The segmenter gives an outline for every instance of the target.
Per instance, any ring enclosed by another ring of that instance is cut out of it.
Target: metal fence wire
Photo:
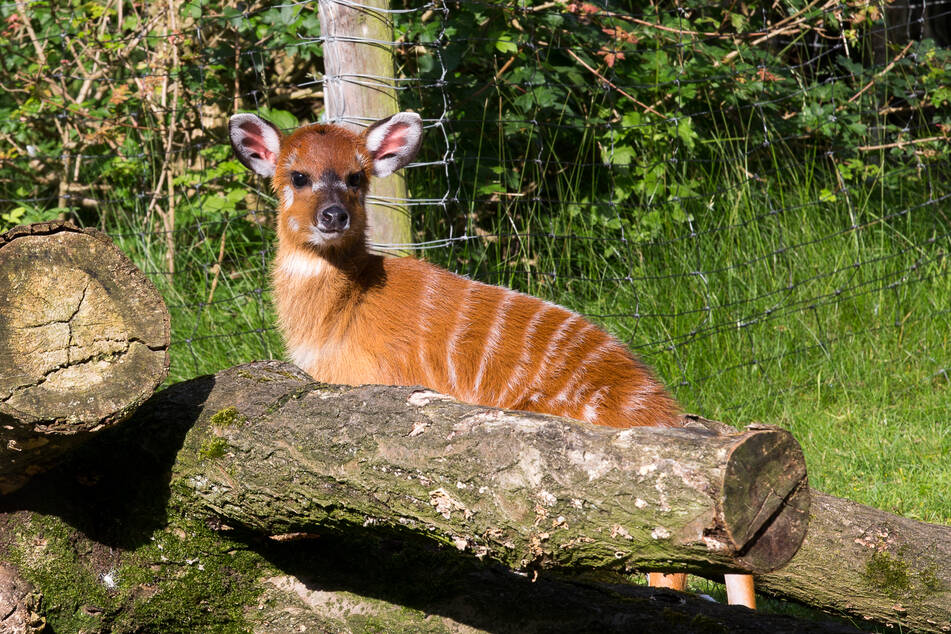
[[[419,111],[426,124],[425,146],[408,172],[413,243],[375,246],[412,250],[463,275],[539,295],[587,315],[624,340],[655,369],[687,409],[732,419],[774,419],[789,400],[813,399],[822,408],[822,394],[889,380],[897,395],[947,389],[951,330],[949,251],[951,90],[951,2],[879,2],[793,1],[757,6],[687,2],[415,2],[404,0],[383,11],[394,24],[396,55],[395,83],[402,107]],[[0,98],[0,228],[64,215],[107,231],[161,289],[173,315],[172,379],[183,379],[249,360],[283,356],[270,305],[268,271],[274,248],[274,195],[230,156],[225,121],[235,111],[257,111],[284,129],[322,119],[326,83],[317,0],[283,3],[208,1],[57,3],[25,0],[0,4],[3,77]],[[332,81],[371,83],[385,78],[352,74]]]

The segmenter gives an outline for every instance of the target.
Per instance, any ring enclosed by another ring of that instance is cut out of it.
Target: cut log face
[[[0,237],[0,450],[4,458],[0,471],[0,493],[16,489],[29,475],[43,469],[56,455],[94,431],[123,420],[163,382],[168,370],[169,316],[162,299],[155,288],[104,234],[65,223],[42,223],[13,229]]]
[[[772,570],[778,567],[776,561],[788,562],[789,535],[797,535],[800,544],[805,535],[809,517],[810,497],[807,482],[804,456],[799,445],[790,434],[777,428],[749,428],[753,433],[747,441],[732,449],[725,469],[723,495],[723,512],[730,541],[736,545],[742,561],[752,569]]]

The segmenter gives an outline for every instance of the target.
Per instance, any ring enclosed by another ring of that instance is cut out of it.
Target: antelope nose
[[[344,208],[338,205],[334,205],[318,212],[317,217],[317,226],[321,231],[330,232],[342,232],[349,228],[349,214]]]

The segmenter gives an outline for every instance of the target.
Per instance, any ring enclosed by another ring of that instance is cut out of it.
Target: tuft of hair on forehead
[[[337,163],[338,161],[355,162],[361,166],[366,167],[364,144],[361,136],[341,126],[322,124],[312,124],[298,129],[289,135],[284,142],[288,156],[297,151],[297,158],[302,161],[320,164]]]

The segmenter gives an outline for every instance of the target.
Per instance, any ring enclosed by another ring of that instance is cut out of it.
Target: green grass
[[[650,241],[631,240],[591,218],[535,203],[499,204],[495,233],[520,235],[487,243],[467,241],[442,263],[479,278],[515,286],[587,314],[625,341],[657,370],[686,410],[741,426],[757,420],[789,429],[803,446],[813,487],[922,521],[951,523],[951,426],[948,422],[951,399],[951,277],[948,260],[951,200],[931,188],[941,174],[924,174],[879,156],[893,186],[853,181],[846,193],[828,160],[803,148],[774,147],[754,165],[731,160],[745,150],[722,141],[723,163],[704,174],[695,169],[681,174],[701,196],[686,204],[690,223],[667,221]],[[554,181],[539,182],[540,199],[579,200],[602,167],[575,167],[586,160],[583,146]]]
[[[165,299],[171,318],[172,361],[168,382],[177,382],[257,359],[280,358],[282,353],[280,336],[275,328],[268,277],[268,265],[273,249],[272,213],[266,209],[264,213],[196,215],[175,228],[174,269],[170,271],[165,235],[157,220],[151,220],[139,209],[116,215],[107,230],[119,245],[154,282]],[[198,201],[186,201],[185,205],[198,205]]]

